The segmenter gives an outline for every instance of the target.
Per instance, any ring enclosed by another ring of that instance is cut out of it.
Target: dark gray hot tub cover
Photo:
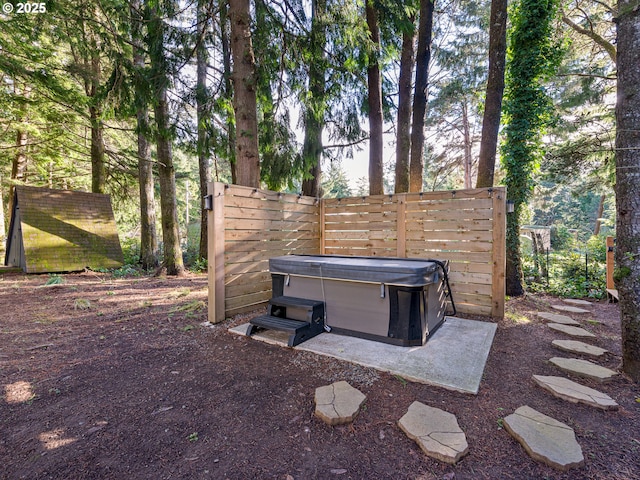
[[[269,259],[270,273],[281,274],[302,275],[330,279],[350,280],[355,281],[380,283],[413,287],[420,287],[439,281],[439,264],[428,260],[384,257],[368,257],[321,255],[287,255]]]

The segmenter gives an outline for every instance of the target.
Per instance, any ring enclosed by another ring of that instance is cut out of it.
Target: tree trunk
[[[507,215],[506,241],[507,245],[506,265],[505,278],[507,295],[514,296],[519,296],[524,294],[523,281],[523,272],[520,253],[521,249],[520,234],[520,222],[519,220],[522,207],[521,203],[516,202],[514,208],[514,212]],[[510,252],[517,252],[517,254],[510,254]]]
[[[9,186],[8,209],[9,215],[11,215],[14,198],[14,180],[23,184],[26,180],[28,161],[27,153],[28,133],[24,130],[19,128],[16,133],[15,154],[13,158]],[[18,84],[14,79],[14,95],[23,95],[25,99],[29,99],[31,92],[31,86],[25,85],[21,93]],[[26,112],[21,111],[19,121],[22,122],[26,121]]]
[[[545,247],[545,243],[543,239],[542,234],[538,233],[534,233],[537,239],[537,245],[536,256],[538,264],[540,269],[540,273],[543,278],[548,278],[548,266],[546,262],[545,255],[546,254]]]
[[[422,191],[423,173],[424,131],[425,117],[428,91],[428,72],[431,53],[431,45],[433,18],[435,0],[421,0],[418,36],[418,44],[416,56],[416,70],[415,89],[413,101],[413,109],[411,139],[410,172],[410,192],[418,192]]]
[[[90,61],[91,77],[89,83],[89,90],[90,104],[89,108],[91,132],[91,146],[90,150],[92,169],[92,193],[104,193],[106,181],[105,156],[105,149],[103,135],[103,124],[97,98],[101,77],[101,65],[99,41],[93,33],[91,39],[91,47],[92,51]]]
[[[306,177],[302,183],[302,194],[315,197],[320,197],[321,161],[323,148],[322,135],[324,124],[324,114],[326,107],[324,52],[326,39],[323,15],[326,9],[326,0],[313,0],[312,5],[312,21],[310,42],[313,60],[309,66],[309,89],[311,97],[308,101],[304,115],[305,136],[303,144],[303,163],[308,168]]]
[[[403,32],[403,37],[398,85],[398,103],[395,178],[395,193],[409,192],[409,160],[411,143],[410,136],[411,104],[411,94],[414,54],[414,45],[415,33],[413,27],[411,30]],[[411,17],[411,23],[415,22],[415,18]]]
[[[230,37],[228,25],[228,0],[223,0],[220,6],[220,13],[219,17],[221,37],[223,67],[224,83],[224,98],[231,103],[233,98],[233,88],[231,80],[231,68]],[[232,184],[237,184],[236,143],[235,117],[229,112],[227,122],[227,134],[228,142],[227,149],[228,159],[230,166]]]
[[[601,226],[601,219],[603,215],[604,211],[604,206],[606,198],[606,195],[601,195],[599,201],[597,212],[594,229],[594,235],[596,236],[600,234]]]
[[[0,172],[0,265],[4,265],[5,259],[6,227],[5,217],[4,210],[3,191],[2,176]],[[11,215],[11,211],[9,211],[9,215]]]
[[[535,281],[540,282],[541,270],[539,259],[539,251],[538,236],[535,231],[531,231],[532,249],[532,254],[534,263],[535,277]]]
[[[14,181],[21,183],[25,182],[26,178],[28,161],[26,152],[26,148],[28,141],[28,136],[26,131],[22,130],[18,130],[16,134],[16,152],[13,159],[10,179],[12,180],[9,189],[9,198],[8,207],[10,216],[13,208],[14,190],[15,190]]]
[[[138,125],[137,143],[138,149],[138,163],[140,206],[140,225],[141,229],[140,234],[141,241],[140,254],[140,262],[143,269],[152,269],[157,267],[159,263],[158,258],[158,241],[156,227],[156,213],[154,184],[150,145],[145,133],[148,129],[148,113],[146,108],[139,107],[136,114]]]
[[[234,106],[237,132],[236,143],[237,184],[258,188],[260,184],[260,170],[258,142],[256,86],[255,60],[252,46],[250,24],[250,0],[229,0],[229,16],[231,23],[231,49],[233,61],[233,71],[232,78],[234,89]]]
[[[171,142],[169,131],[168,109],[166,88],[162,88],[157,93],[157,103],[154,109],[158,133],[156,143],[158,166],[158,174],[160,186],[161,219],[163,235],[163,243],[164,263],[168,275],[181,275],[184,269],[178,224],[175,173],[173,164]]]
[[[618,50],[617,61],[617,94],[616,117],[617,126],[616,145],[616,182],[617,238],[615,258],[617,266],[616,285],[619,292],[619,302],[621,315],[622,345],[622,368],[635,382],[640,383],[640,195],[640,179],[637,174],[640,169],[640,95],[638,91],[640,83],[640,9],[636,0],[620,0],[618,4],[617,41]]]
[[[507,0],[492,0],[491,5],[490,24],[489,65],[483,121],[476,188],[493,187],[498,136],[501,116],[502,102],[505,83],[505,69],[507,18]]]
[[[367,71],[368,77],[368,99],[370,132],[369,149],[369,173],[370,195],[376,195],[383,194],[383,121],[381,76],[378,58],[380,49],[380,34],[378,24],[377,13],[372,0],[368,0],[366,6],[366,16],[369,33],[373,47],[373,51],[369,53],[369,63]]]
[[[206,41],[206,35],[208,31],[209,19],[206,9],[208,3],[204,0],[198,0],[198,6],[197,21],[200,32],[196,51],[197,61],[197,80],[196,91],[198,138],[197,143],[200,189],[200,210],[201,214],[200,225],[199,255],[200,259],[207,259],[207,238],[208,234],[207,213],[204,203],[204,197],[206,196],[210,177],[209,156],[209,140],[208,129],[209,125],[207,83],[207,69],[208,63]]]
[[[105,164],[104,157],[105,153],[103,135],[103,126],[99,111],[97,107],[91,106],[89,108],[91,128],[91,146],[90,150],[92,170],[92,193],[104,193],[105,189]]]
[[[472,189],[472,145],[471,130],[468,115],[468,108],[466,98],[463,98],[461,108],[462,106],[462,116],[464,144],[464,185],[465,189]]]
[[[507,94],[504,108],[508,122],[505,127],[505,142],[502,151],[502,158],[508,195],[514,201],[514,212],[507,215],[506,250],[507,263],[506,294],[513,297],[524,293],[519,232],[522,212],[533,192],[532,177],[537,159],[544,155],[542,136],[549,125],[552,111],[552,103],[543,86],[543,80],[556,72],[561,50],[555,48],[556,42],[553,28],[559,0],[527,0],[515,4],[513,27],[510,31],[510,61],[506,75],[506,86]]]
[[[158,165],[158,175],[160,187],[161,220],[163,237],[163,250],[164,256],[163,263],[169,275],[179,275],[183,273],[184,269],[179,233],[175,181],[175,174],[172,157],[171,136],[168,113],[167,90],[169,81],[167,77],[168,67],[164,52],[164,26],[162,14],[155,4],[148,25],[148,35],[151,75],[153,79],[154,111],[157,130],[156,137],[156,150]]]
[[[158,255],[158,241],[156,227],[156,218],[155,197],[153,173],[153,164],[151,158],[151,147],[147,136],[149,131],[148,108],[147,99],[137,95],[136,102],[138,173],[140,204],[140,263],[143,269],[147,270],[156,268],[159,264]],[[135,69],[136,80],[141,81],[142,72],[145,66],[145,57],[143,44],[141,2],[140,0],[133,0],[130,5],[133,53],[133,61]]]

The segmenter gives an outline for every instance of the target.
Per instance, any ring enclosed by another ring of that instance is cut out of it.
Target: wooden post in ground
[[[499,318],[503,318],[505,313],[505,307],[506,285],[505,281],[506,275],[506,188],[501,187],[499,188],[494,188],[491,196],[492,200],[493,218],[492,258],[493,262],[492,281],[492,317]]]
[[[319,219],[319,254],[324,255],[325,253],[325,199],[321,198],[318,205]]]
[[[222,322],[225,318],[225,268],[224,261],[225,239],[224,210],[224,199],[225,185],[217,182],[208,183],[208,195],[212,195],[212,209],[208,211],[208,320],[212,323],[217,323]]]
[[[606,239],[606,285],[607,297],[609,301],[618,301],[618,292],[615,286],[614,275],[614,271],[615,265],[614,261],[615,253],[615,238],[609,235]]]
[[[405,193],[397,194],[397,209],[396,230],[397,238],[396,236],[397,248],[397,257],[406,258],[406,202],[407,196]]]

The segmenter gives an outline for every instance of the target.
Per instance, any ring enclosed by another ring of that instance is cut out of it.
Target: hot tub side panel
[[[282,284],[282,295],[321,301],[325,301],[327,323],[330,327],[351,332],[360,332],[378,337],[386,337],[388,330],[389,308],[389,299],[388,290],[385,286],[385,296],[381,299],[380,292],[380,286],[369,284],[307,277],[289,276],[288,285],[285,284],[284,275],[282,280],[277,282]]]
[[[435,283],[421,287],[389,286],[370,283],[315,278],[281,274],[272,274],[273,296],[284,295],[322,301],[326,302],[327,324],[335,332],[403,346],[419,346],[425,343],[428,336],[436,330],[444,320],[445,296],[442,278]],[[381,297],[381,288],[384,288],[384,297]],[[289,318],[304,320],[295,316]]]

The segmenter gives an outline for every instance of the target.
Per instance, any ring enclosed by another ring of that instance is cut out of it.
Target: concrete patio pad
[[[407,380],[441,387],[466,393],[477,394],[484,369],[497,327],[495,323],[475,321],[449,316],[423,347],[403,347],[352,337],[328,333],[323,333],[293,348],[347,361],[398,375]],[[274,344],[287,346],[287,334],[268,330],[254,334],[252,338]],[[248,323],[229,330],[233,333],[245,335]]]

